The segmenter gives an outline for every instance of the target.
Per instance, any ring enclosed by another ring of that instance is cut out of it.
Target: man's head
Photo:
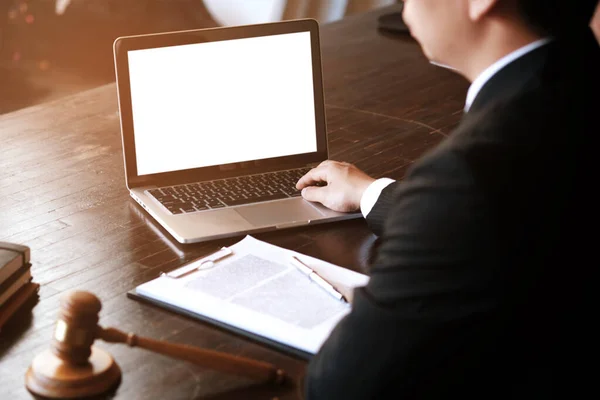
[[[579,0],[575,1],[555,0],[404,0],[404,19],[416,39],[429,59],[455,68],[472,80],[485,68],[504,55],[539,38],[547,36],[562,36],[574,31],[588,26],[598,0]]]

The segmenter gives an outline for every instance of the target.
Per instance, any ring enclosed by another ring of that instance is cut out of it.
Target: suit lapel
[[[503,99],[520,91],[533,82],[540,79],[541,73],[545,65],[551,49],[555,45],[553,41],[528,53],[509,64],[496,73],[482,88],[475,98],[468,112],[469,113],[478,111],[486,107],[490,104],[500,99]]]

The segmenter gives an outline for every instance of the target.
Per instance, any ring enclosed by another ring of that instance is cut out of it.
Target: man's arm
[[[355,166],[349,163],[326,160],[316,167],[312,169],[299,180],[296,185],[297,189],[302,190],[302,195],[304,199],[314,202],[319,202],[325,206],[335,211],[342,212],[353,212],[359,210],[362,196],[366,189],[376,180],[366,174]]]
[[[382,235],[387,215],[393,204],[395,191],[400,183],[398,182],[393,182],[388,185],[378,194],[374,204],[367,214],[364,210],[363,210],[367,223],[372,232],[378,236]]]
[[[447,151],[431,155],[422,161],[408,175],[405,180],[384,192],[390,199],[381,246],[368,285],[355,291],[352,311],[336,327],[317,355],[310,362],[306,377],[306,396],[308,400],[337,398],[352,399],[376,398],[384,390],[393,386],[399,396],[439,363],[469,336],[468,322],[494,305],[492,292],[487,285],[491,274],[485,263],[489,257],[493,257],[493,243],[489,234],[489,214],[482,197],[476,189],[469,170],[458,156]]]
[[[391,204],[393,189],[397,183],[388,178],[375,179],[367,175],[352,164],[328,160],[322,163],[317,167],[311,170],[297,182],[297,188],[302,191],[302,196],[309,201],[319,202],[333,210],[341,212],[350,212],[360,210],[365,217],[372,231],[378,235],[382,232],[386,214]]]

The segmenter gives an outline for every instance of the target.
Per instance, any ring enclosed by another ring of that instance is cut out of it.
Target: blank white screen
[[[138,175],[142,175],[313,152],[317,151],[310,32],[300,32],[270,36],[130,51],[128,53],[134,132]]]

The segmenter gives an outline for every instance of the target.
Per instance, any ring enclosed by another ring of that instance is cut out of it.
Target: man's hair
[[[540,33],[546,35],[560,36],[575,31],[581,30],[589,25],[599,0],[516,0],[518,8],[526,22],[534,29]]]

